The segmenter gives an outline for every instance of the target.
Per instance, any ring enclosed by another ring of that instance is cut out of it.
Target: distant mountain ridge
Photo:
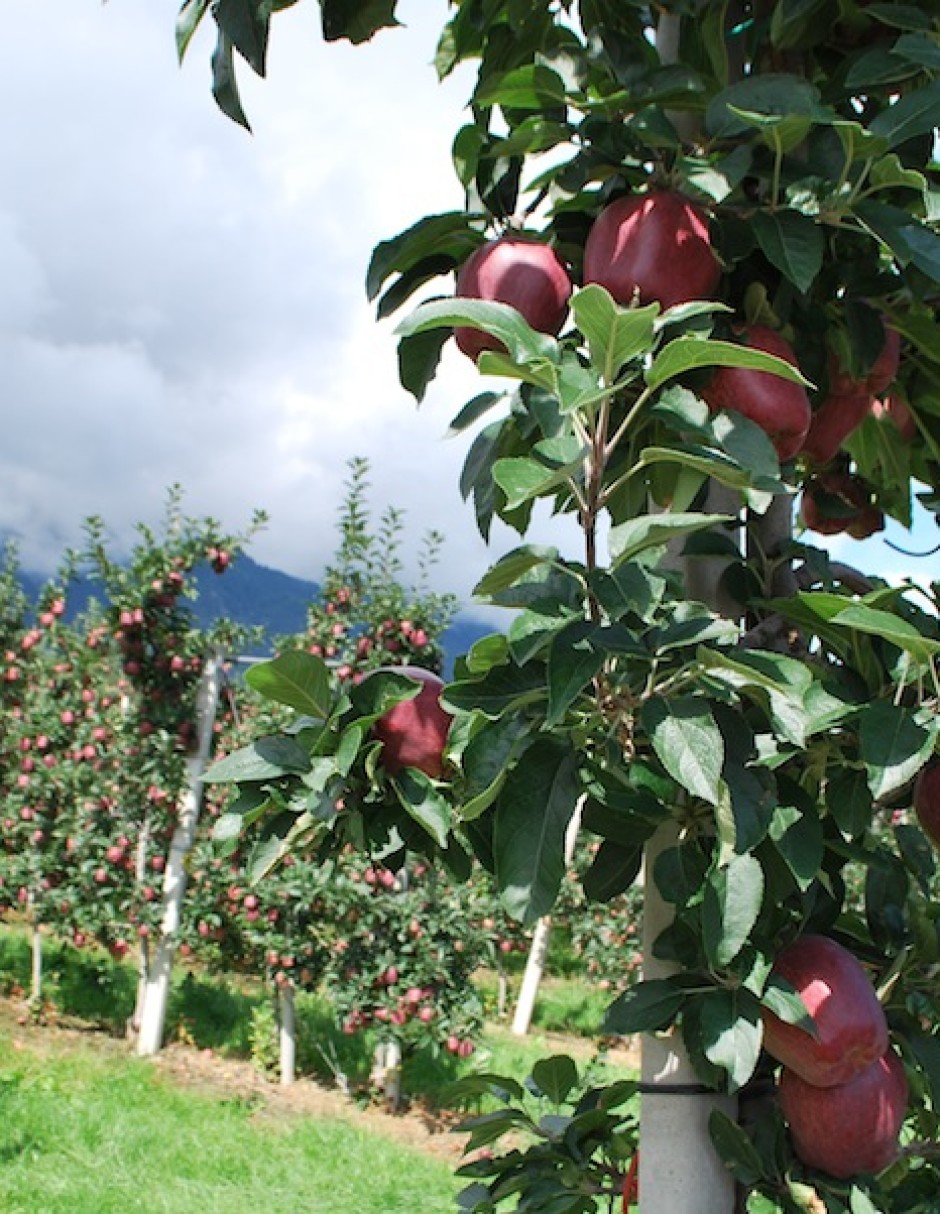
[[[193,609],[200,624],[207,626],[222,617],[244,626],[263,628],[268,647],[273,638],[302,632],[306,626],[307,607],[319,594],[319,583],[293,576],[260,564],[243,554],[224,575],[220,576],[205,568],[198,571],[196,581],[198,596],[193,602]],[[446,672],[450,673],[455,657],[466,652],[477,639],[494,631],[493,627],[461,611],[442,637]],[[73,617],[82,612],[96,595],[94,581],[80,578],[72,588],[69,598],[69,615]],[[23,571],[19,577],[29,598],[36,599],[46,580],[42,576]]]

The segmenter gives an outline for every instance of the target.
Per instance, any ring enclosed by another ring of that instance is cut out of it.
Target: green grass
[[[175,1088],[148,1063],[126,1057],[104,1058],[85,1047],[50,1055],[0,1042],[0,1208],[7,1214],[224,1214],[234,1211],[264,1210],[266,1214],[356,1214],[381,1210],[403,1214],[440,1214],[453,1208],[453,1196],[460,1187],[448,1162],[425,1155],[345,1121],[293,1116],[274,1120],[245,1098],[226,1099]]]

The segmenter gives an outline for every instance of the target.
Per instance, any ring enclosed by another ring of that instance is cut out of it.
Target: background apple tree
[[[912,810],[915,783],[937,755],[937,584],[926,579],[897,586],[830,560],[813,534],[871,535],[887,516],[909,527],[916,508],[937,511],[940,426],[936,117],[940,103],[940,5],[814,0],[743,4],[460,0],[447,6],[435,67],[442,77],[469,60],[478,74],[452,156],[467,207],[423,218],[375,248],[366,283],[381,319],[413,306],[399,325],[401,383],[421,400],[456,326],[498,339],[477,361],[488,386],[453,418],[469,445],[461,485],[485,537],[497,517],[519,532],[520,545],[499,557],[476,589],[481,599],[508,608],[507,630],[479,642],[458,664],[444,698],[454,717],[444,778],[386,776],[370,726],[408,687],[389,674],[343,689],[314,654],[269,667],[266,691],[302,714],[274,763],[240,781],[255,815],[276,809],[282,849],[330,856],[351,843],[387,861],[416,852],[462,873],[473,856],[493,872],[507,909],[527,924],[552,910],[564,873],[564,835],[574,815],[599,847],[583,881],[600,903],[644,877],[650,930],[646,977],[610,1007],[610,1029],[674,1035],[704,1090],[741,1096],[739,1120],[717,1105],[708,1120],[714,1145],[748,1210],[928,1211],[940,1196],[935,1168],[940,1076],[935,858]],[[802,935],[831,935],[861,960],[885,1010],[910,1091],[898,1158],[878,1175],[832,1176],[798,1158],[772,1095],[776,1066],[763,1047],[768,1014],[799,1023],[806,1009],[772,967],[782,948]],[[681,293],[691,276],[674,228],[656,214],[645,238],[668,249],[626,299],[585,268],[585,246],[599,216],[621,197],[670,195],[693,203],[721,270],[703,299]],[[455,296],[452,274],[489,240],[519,233],[556,251],[574,287],[559,333],[530,327],[525,305]],[[461,1208],[488,1210],[528,1189],[531,1209],[590,1210],[613,1198],[587,1165],[562,1167],[560,1141],[550,1182],[515,1151],[474,1165]],[[219,32],[214,91],[223,109],[240,120],[234,56],[263,72],[272,5],[245,1],[211,6]],[[325,37],[361,41],[395,22],[395,2],[321,2]],[[546,508],[578,518],[585,545],[573,554],[524,542],[533,512]],[[772,419],[798,400],[810,406],[795,443],[782,443]],[[655,1159],[641,1122],[640,1201],[654,1200]],[[179,17],[181,51],[210,6],[189,0]],[[502,1129],[521,1124],[519,1109],[507,1108]]]

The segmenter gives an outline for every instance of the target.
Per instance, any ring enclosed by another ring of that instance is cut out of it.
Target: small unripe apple
[[[552,335],[559,333],[567,313],[572,286],[567,270],[555,251],[549,245],[519,235],[509,234],[488,242],[472,253],[457,273],[456,290],[457,297],[504,303],[516,309],[533,329]],[[485,350],[498,350],[503,348],[499,340],[484,331],[460,325],[455,331],[456,344],[463,353],[475,360]]]
[[[443,769],[443,759],[452,717],[441,704],[440,696],[444,683],[435,673],[419,667],[401,666],[392,669],[419,682],[421,687],[417,695],[411,699],[399,702],[377,720],[373,728],[374,735],[382,742],[381,762],[388,772],[394,774],[406,767],[415,767],[431,777],[439,777]]]
[[[893,1049],[890,1049],[847,1082],[823,1088],[810,1084],[786,1067],[782,1071],[779,1084],[780,1108],[789,1125],[794,1151],[803,1163],[839,1179],[846,1179],[863,1173],[878,1173],[891,1164],[897,1156],[899,1135],[908,1102],[908,1085],[901,1060]]]
[[[712,249],[707,220],[702,210],[681,195],[671,191],[658,190],[617,199],[602,210],[589,231],[584,250],[583,279],[585,285],[595,283],[605,288],[618,303],[627,306],[638,296],[641,303],[659,302],[664,310],[683,302],[714,297],[720,279],[721,267]]]
[[[747,417],[762,428],[771,440],[781,460],[790,459],[800,451],[812,422],[812,408],[806,392],[801,385],[771,373],[748,368],[719,366],[701,395],[713,411],[724,409],[736,411]],[[754,325],[741,332],[742,344],[778,357],[796,367],[798,363],[794,350],[780,334],[766,326]]]
[[[940,851],[940,762],[935,760],[922,770],[916,781],[914,791],[914,808],[920,826],[936,848]]]
[[[815,1087],[828,1087],[845,1083],[884,1054],[890,1044],[886,1017],[864,967],[848,949],[829,937],[808,933],[787,946],[775,960],[772,973],[788,981],[796,989],[815,1024],[815,1036],[798,1026],[787,1023],[764,1007],[762,1011],[764,1048],[773,1057]]]

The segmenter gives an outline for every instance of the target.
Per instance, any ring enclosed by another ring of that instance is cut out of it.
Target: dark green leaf
[[[578,1083],[578,1071],[574,1061],[569,1055],[555,1055],[537,1061],[532,1067],[532,1079],[540,1092],[556,1105],[560,1105],[568,1096]]]
[[[212,82],[212,92],[217,104],[224,114],[247,130],[251,129],[241,104],[234,66],[234,56],[233,43],[220,28],[215,49],[211,58]]]
[[[638,875],[642,864],[643,850],[641,845],[625,846],[605,838],[581,880],[586,897],[591,901],[605,903],[629,889]]]
[[[264,76],[270,13],[258,0],[214,0],[212,11],[217,24],[238,52],[259,76]]]
[[[940,110],[940,80],[934,80],[930,84],[905,94],[875,117],[868,126],[871,131],[888,139],[890,148],[896,147],[915,137],[932,133],[936,127],[937,115]]]
[[[719,1156],[740,1184],[752,1186],[765,1176],[762,1158],[744,1128],[719,1109],[715,1109],[710,1113],[708,1128],[712,1141]]]
[[[762,1033],[758,1002],[748,991],[740,990],[716,990],[700,997],[695,1029],[700,1036],[698,1043],[708,1061],[727,1072],[729,1092],[740,1090],[753,1074],[761,1052]]]
[[[577,754],[549,737],[537,741],[508,776],[496,806],[494,845],[497,881],[503,902],[510,914],[529,925],[551,911],[565,871],[565,835],[576,805],[580,789],[577,777]]]
[[[813,218],[790,209],[773,211],[758,210],[753,217],[753,228],[763,252],[770,262],[802,293],[807,293],[820,271],[825,249],[825,241],[822,229]]]
[[[883,700],[874,702],[865,709],[861,719],[859,734],[861,756],[867,770],[869,787],[874,798],[880,799],[900,789],[916,775],[934,750],[937,730],[926,728],[915,720],[910,710]]]
[[[399,379],[402,387],[412,395],[420,403],[424,398],[428,385],[435,376],[444,344],[449,340],[450,332],[445,330],[435,330],[400,339],[398,346]]]
[[[436,788],[424,773],[414,768],[404,768],[396,777],[394,782],[400,803],[413,820],[421,826],[440,848],[446,847],[450,828],[451,813],[449,801]]]
[[[323,36],[326,41],[345,39],[357,45],[369,39],[380,29],[399,25],[394,15],[398,0],[320,0]]]
[[[629,1035],[664,1030],[671,1026],[683,1004],[684,996],[682,989],[665,978],[639,982],[618,996],[607,1012],[604,1024],[604,1031],[624,1035]]]
[[[547,669],[549,698],[545,725],[552,727],[561,723],[569,709],[578,699],[602,668],[606,657],[604,651],[594,648],[590,642],[592,626],[580,620],[568,626],[554,637],[549,651]]]
[[[724,366],[750,368],[775,374],[787,380],[805,385],[809,383],[798,369],[785,360],[739,343],[683,336],[668,343],[656,356],[646,375],[646,382],[651,389],[658,388],[668,381],[688,372],[710,366]]]
[[[182,61],[194,34],[209,8],[210,0],[184,0],[177,17],[176,26],[176,41],[178,57]]]
[[[566,96],[564,81],[554,70],[542,64],[527,64],[498,76],[490,76],[476,91],[474,98],[476,104],[485,106],[498,105],[506,109],[535,110],[549,110],[565,106]]]

